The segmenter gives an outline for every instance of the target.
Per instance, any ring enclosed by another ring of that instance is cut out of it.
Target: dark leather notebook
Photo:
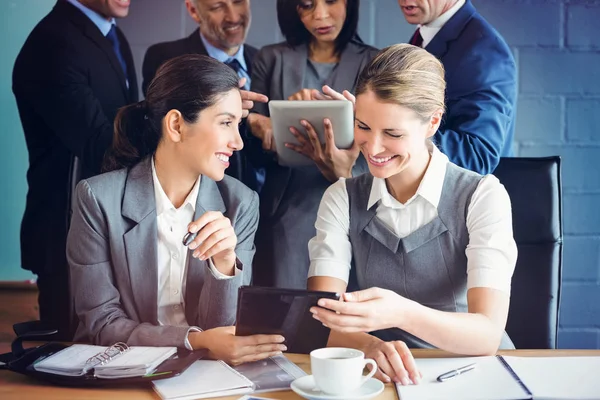
[[[182,349],[163,362],[151,373],[141,376],[122,378],[105,379],[94,376],[93,370],[82,376],[69,376],[39,371],[34,368],[35,364],[68,347],[70,345],[57,342],[52,342],[31,348],[23,349],[21,338],[17,338],[13,343],[11,353],[5,354],[1,357],[5,363],[4,368],[27,376],[61,386],[84,387],[113,387],[145,385],[154,380],[170,378],[178,375],[187,369],[193,362],[206,356],[206,351],[189,351]]]

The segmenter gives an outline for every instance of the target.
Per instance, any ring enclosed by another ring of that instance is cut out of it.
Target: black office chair
[[[562,262],[562,196],[561,189],[560,156],[541,158],[502,158],[494,174],[505,187],[511,199],[513,220],[513,232],[518,249],[518,258],[512,281],[511,302],[506,330],[517,348],[536,349],[556,349],[561,288]]]

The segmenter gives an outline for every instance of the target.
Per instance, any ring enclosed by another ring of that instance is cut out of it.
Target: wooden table
[[[43,383],[9,371],[1,370],[0,375],[0,399],[7,400],[17,399],[21,400],[38,399],[104,399],[117,400],[121,399],[134,400],[146,399],[151,400],[160,400],[159,396],[150,388],[110,389],[87,389],[58,387]],[[510,351],[502,351],[498,354],[517,356],[600,356],[600,350],[514,350]],[[260,397],[284,400],[298,400],[302,398],[291,391],[287,391],[259,394]],[[308,355],[287,354],[288,358],[310,374],[310,360]],[[447,357],[452,357],[453,355],[437,350],[415,350],[413,353],[416,358]],[[393,385],[388,384],[382,394],[376,398],[379,400],[396,400],[397,396]],[[241,395],[222,397],[221,400],[237,400]]]

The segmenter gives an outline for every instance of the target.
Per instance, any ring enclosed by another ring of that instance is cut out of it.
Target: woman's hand
[[[300,101],[307,100],[312,100],[313,98],[313,89],[307,89],[305,88],[289,96],[287,100],[296,100]]]
[[[322,93],[315,89],[311,90],[311,99],[316,100],[343,100],[350,101],[353,105],[353,109],[356,102],[355,96],[347,90],[345,90],[341,93],[338,92],[326,85],[322,89]]]
[[[199,218],[188,225],[188,231],[194,233],[198,232],[196,238],[190,243],[188,247],[193,250],[192,256],[202,260],[206,260],[212,257],[213,264],[223,275],[233,276],[234,272],[236,259],[235,248],[237,244],[237,237],[230,220],[221,213],[216,211],[208,211]]]
[[[396,327],[401,329],[409,309],[416,304],[392,291],[375,287],[351,293],[343,293],[344,302],[328,299],[320,299],[318,303],[319,307],[314,307],[310,310],[315,318],[330,328],[342,332],[368,332]]]
[[[381,340],[374,341],[363,349],[366,358],[370,358],[376,361],[378,369],[374,377],[386,383],[392,381],[406,385],[410,384],[410,381],[415,384],[420,383],[422,376],[416,365],[414,358],[410,350],[403,341],[396,341],[386,342]]]
[[[235,365],[259,360],[280,354],[287,349],[283,343],[285,339],[279,335],[265,335],[235,336],[235,326],[228,326],[210,329],[202,332],[191,332],[189,337],[190,343],[194,349],[198,349],[205,348],[209,350],[209,357],[218,360],[222,360],[230,364]]]
[[[326,118],[324,121],[325,143],[326,144],[322,145],[313,126],[307,120],[302,120],[301,123],[305,129],[306,136],[293,127],[290,127],[290,130],[300,144],[286,143],[285,146],[313,160],[325,178],[332,182],[336,181],[341,177],[348,178],[352,176],[352,169],[360,152],[359,146],[354,142],[352,148],[343,151],[335,146],[333,128],[330,120]]]
[[[246,78],[241,78],[239,82],[240,93],[242,100],[242,110],[243,108],[242,118],[246,118],[249,114],[249,112],[254,106],[254,102],[267,103],[268,101],[268,97],[262,94],[250,91],[244,90],[242,89],[246,82]]]
[[[256,137],[260,139],[262,143],[262,148],[267,151],[275,152],[276,150],[275,141],[273,135],[273,131],[271,122],[270,118],[257,113],[249,113],[247,120],[252,134]]]

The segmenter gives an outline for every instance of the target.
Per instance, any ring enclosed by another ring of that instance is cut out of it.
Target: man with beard
[[[13,89],[22,123],[29,155],[28,188],[25,211],[21,227],[21,258],[22,268],[32,271],[37,277],[40,323],[23,324],[20,332],[58,329],[59,334],[56,339],[71,340],[73,331],[66,246],[72,190],[78,178],[85,178],[100,173],[104,155],[113,138],[113,122],[119,108],[137,100],[138,89],[131,51],[125,36],[116,26],[115,19],[128,16],[130,0],[58,0],[51,11],[32,31],[17,57],[13,72]],[[72,288],[79,291],[86,288]]]
[[[186,38],[170,42],[166,42],[153,45],[147,51],[144,58],[142,71],[143,75],[142,89],[145,94],[159,67],[167,60],[185,54],[201,54],[209,56],[225,63],[235,70],[239,77],[244,80],[243,89],[249,89],[252,64],[257,49],[244,43],[251,21],[250,0],[185,0],[186,7],[191,17],[199,24],[199,28]],[[234,153],[230,160],[230,167],[226,170],[227,174],[236,178],[254,190],[259,191],[264,181],[264,169],[255,169],[247,158],[248,147],[260,148],[260,143],[255,143],[253,136],[246,133],[245,124],[241,124],[240,130],[246,149]]]
[[[424,48],[443,62],[447,84],[446,95],[447,113],[433,140],[452,162],[462,167],[484,174],[493,172],[501,157],[511,156],[516,112],[517,89],[516,66],[510,49],[502,37],[476,10],[469,0],[397,0],[408,23],[418,25],[409,43]]]

